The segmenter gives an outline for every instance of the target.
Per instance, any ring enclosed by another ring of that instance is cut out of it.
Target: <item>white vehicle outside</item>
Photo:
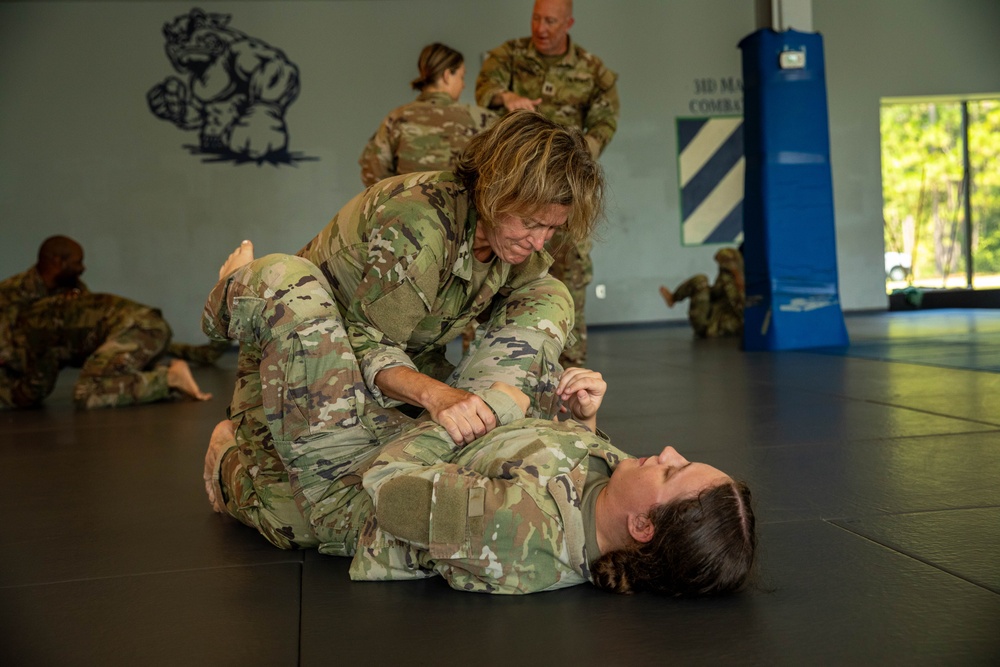
[[[896,281],[900,281],[905,279],[911,268],[911,258],[908,254],[896,252],[885,252],[885,268],[886,276],[891,280]]]

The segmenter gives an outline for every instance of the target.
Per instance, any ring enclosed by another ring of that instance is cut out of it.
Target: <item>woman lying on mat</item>
[[[302,258],[272,254],[256,261],[245,245],[232,254],[206,304],[204,330],[215,338],[233,337],[258,352],[262,419],[269,429],[258,436],[277,452],[286,469],[300,518],[272,516],[247,522],[239,482],[250,475],[232,454],[248,435],[224,421],[215,430],[206,460],[206,480],[214,505],[255,527],[279,546],[315,546],[324,554],[352,557],[351,578],[358,580],[410,579],[439,575],[459,590],[511,594],[549,590],[587,582],[615,592],[650,590],[669,595],[701,595],[735,591],[745,583],[755,558],[755,524],[748,487],[709,465],[688,462],[669,446],[656,456],[637,459],[615,448],[596,430],[596,416],[607,387],[600,374],[582,368],[569,368],[555,384],[524,374],[515,384],[493,383],[478,369],[496,367],[486,344],[465,359],[453,378],[453,385],[476,393],[489,405],[501,425],[468,445],[456,443],[445,428],[424,416],[380,441],[385,412],[369,395],[324,274]],[[281,520],[305,522],[310,536],[290,544],[282,535]],[[554,421],[560,399],[572,419]],[[486,336],[503,321],[503,316],[488,323]]]

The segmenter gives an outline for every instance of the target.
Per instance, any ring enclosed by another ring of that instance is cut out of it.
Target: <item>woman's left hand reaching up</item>
[[[559,381],[556,391],[563,404],[560,410],[569,412],[573,418],[587,426],[592,430],[596,430],[596,416],[607,390],[607,384],[599,372],[579,367],[572,367],[565,370]]]

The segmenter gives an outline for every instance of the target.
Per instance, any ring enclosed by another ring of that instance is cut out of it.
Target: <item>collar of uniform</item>
[[[439,91],[423,91],[417,96],[417,101],[424,102],[430,102],[431,104],[445,106],[454,103],[451,97],[448,93]]]
[[[532,253],[526,261],[516,265],[511,265],[509,273],[503,274],[508,286],[512,288],[516,288],[538,278],[546,273],[553,262],[553,257],[543,248],[540,252]],[[452,272],[455,276],[467,281],[471,280],[473,271],[473,258],[472,251],[475,235],[475,231],[479,223],[477,212],[471,205],[469,210],[465,237],[459,247],[455,263],[453,265]]]
[[[556,62],[554,66],[567,67],[575,67],[577,63],[578,59],[577,49],[574,44],[571,37],[567,34],[567,50],[562,59]],[[527,41],[527,51],[529,56],[539,64],[544,64],[544,58],[546,57],[539,53],[535,47],[532,39],[528,36]]]
[[[478,215],[473,205],[469,205],[466,220],[465,231],[465,235],[459,247],[457,254],[455,263],[453,265],[452,272],[455,276],[467,281],[471,280],[473,272],[473,257],[472,252],[476,229],[479,223]]]
[[[520,264],[512,266],[510,277],[506,280],[506,285],[512,289],[517,289],[530,282],[536,280],[547,273],[549,268],[553,262],[552,256],[543,248],[542,250],[531,254],[528,259]]]
[[[20,287],[21,291],[26,295],[30,295],[34,298],[38,298],[57,293],[56,290],[49,290],[36,265],[32,267],[25,272],[25,278]]]

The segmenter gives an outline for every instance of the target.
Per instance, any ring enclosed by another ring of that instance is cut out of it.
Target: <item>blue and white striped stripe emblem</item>
[[[743,237],[743,220],[742,211],[745,166],[742,117],[713,117],[709,118],[677,118],[682,237],[682,243],[686,246],[707,244],[740,243]]]

